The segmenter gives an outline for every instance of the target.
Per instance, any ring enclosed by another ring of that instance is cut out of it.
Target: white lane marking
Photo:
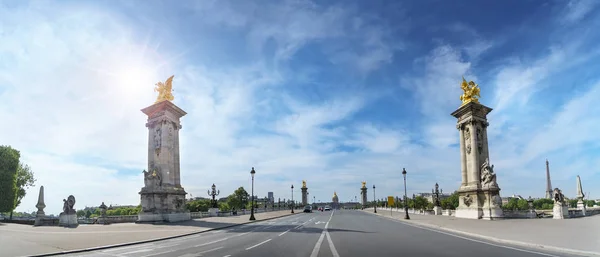
[[[226,257],[230,257],[232,255],[225,255],[227,256],[223,256]]]
[[[266,240],[260,243],[250,247],[246,248],[246,250],[249,250],[256,247],[268,242],[272,240],[273,239],[269,239],[267,240]]]
[[[281,236],[285,234],[291,230],[289,229],[284,232],[279,234],[279,236]]]
[[[311,257],[317,257],[323,240],[325,236],[325,231],[323,231],[320,236],[310,256]]]
[[[200,252],[197,253],[201,255],[204,253],[206,253],[218,250],[223,248],[224,247],[219,247],[217,248],[216,248]]]
[[[327,229],[330,221],[331,221],[334,211],[333,211],[330,216],[329,220],[326,223],[322,233],[317,242],[310,256],[311,257],[317,257],[324,238],[327,233],[328,237],[328,241],[330,246],[330,248],[334,257],[339,257],[339,254],[337,254],[337,250],[335,250],[335,248],[328,234]]]
[[[325,233],[326,233],[327,241],[328,239],[329,246],[332,252],[333,257],[340,257],[331,239],[330,235],[327,230]]]
[[[297,226],[293,229],[297,229],[302,226],[304,226],[302,224]]]
[[[315,225],[327,223],[323,221],[317,221],[315,224]]]
[[[550,254],[533,251],[516,248],[508,246],[500,245],[483,241],[478,240],[460,236],[454,234],[427,228],[422,227],[409,224],[405,222],[402,222],[403,224],[414,227],[426,230],[443,234],[471,241],[480,243],[494,246],[524,252],[536,254],[546,256],[554,257],[558,257],[560,256]]]
[[[178,248],[176,248],[174,249],[162,252],[155,253],[148,255],[144,255],[141,257],[147,257],[159,255],[172,252],[179,250],[181,249]]]
[[[222,239],[221,239],[205,243],[198,245],[192,246],[195,247],[199,247],[215,243],[227,240],[228,239],[230,238],[224,238]]]
[[[128,252],[118,254],[120,255],[123,255],[135,253],[147,252],[155,250],[156,249],[152,248],[150,249],[145,249]]]

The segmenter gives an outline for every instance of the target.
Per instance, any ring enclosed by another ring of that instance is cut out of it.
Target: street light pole
[[[295,208],[294,204],[293,195],[293,191],[294,187],[292,183],[291,188],[291,194],[292,198],[291,196],[292,204],[291,213],[294,213],[294,206]]]
[[[402,172],[404,179],[404,187],[405,191],[404,198],[404,205],[405,215],[404,219],[410,219],[408,212],[407,196],[406,181],[406,175],[407,173],[404,167]]]
[[[252,187],[251,192],[252,192],[251,205],[251,215],[249,220],[253,221],[254,219],[255,221],[254,210],[254,190],[253,192],[254,186],[254,177],[256,172],[255,171],[253,166],[251,170],[252,183]]]
[[[376,188],[374,184],[373,186],[374,200],[374,213],[377,213],[377,203],[375,191]]]

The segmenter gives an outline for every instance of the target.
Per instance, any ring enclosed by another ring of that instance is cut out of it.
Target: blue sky
[[[257,168],[256,193],[261,196],[272,190],[277,198],[290,198],[290,184],[299,185],[305,178],[312,196],[325,201],[336,191],[343,202],[358,196],[361,181],[377,185],[377,196],[402,194],[401,168],[408,169],[408,193],[429,192],[437,181],[446,193],[457,189],[460,182],[458,135],[452,113],[459,105],[461,75],[481,85],[481,102],[495,110],[489,116],[490,162],[494,163],[502,195],[544,196],[545,184],[545,158],[550,160],[553,186],[562,188],[567,196],[575,196],[575,175],[581,175],[584,190],[599,199],[600,165],[600,107],[594,102],[600,98],[599,46],[600,5],[595,1],[331,1],[296,1],[119,1],[0,1],[0,118],[12,124],[0,128],[0,142],[21,150],[23,161],[31,165],[38,178],[38,185],[45,185],[47,210],[59,213],[62,199],[71,194],[77,197],[79,207],[97,205],[102,201],[115,204],[137,204],[143,181],[141,171],[146,168],[147,129],[141,109],[154,103],[153,85],[174,74],[175,103],[189,114],[182,118],[181,143],[182,185],[194,196],[203,196],[213,182],[225,193],[241,186],[250,187],[249,168]],[[19,210],[32,211],[36,201],[38,187],[31,189]]]

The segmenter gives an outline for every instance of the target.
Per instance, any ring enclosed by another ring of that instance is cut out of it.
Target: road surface
[[[352,210],[338,210],[325,212],[303,213],[267,221],[253,223],[227,229],[156,242],[68,255],[67,256],[89,256],[105,257],[109,256],[158,257],[166,256],[185,257],[210,256],[221,257],[273,257],[277,256],[294,257],[385,256],[441,256],[458,257],[483,255],[487,257],[504,256],[516,257],[565,256],[574,256],[569,255],[511,246],[486,241],[417,227],[360,211]]]

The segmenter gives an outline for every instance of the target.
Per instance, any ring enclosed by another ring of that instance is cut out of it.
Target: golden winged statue
[[[461,89],[463,90],[463,94],[459,97],[462,102],[462,106],[470,102],[480,103],[479,102],[478,98],[480,97],[480,89],[476,83],[472,81],[468,82],[463,78],[461,85]]]
[[[304,180],[302,180],[302,188],[306,188],[306,181]]]
[[[362,188],[366,188],[366,182],[361,182],[362,184]]]
[[[155,89],[154,87],[154,91],[159,93],[157,97],[157,99],[155,103],[161,102],[166,100],[169,101],[173,101],[174,97],[172,93],[173,89],[172,88],[172,81],[174,77],[174,75],[166,79],[165,83],[159,82],[157,83]]]

